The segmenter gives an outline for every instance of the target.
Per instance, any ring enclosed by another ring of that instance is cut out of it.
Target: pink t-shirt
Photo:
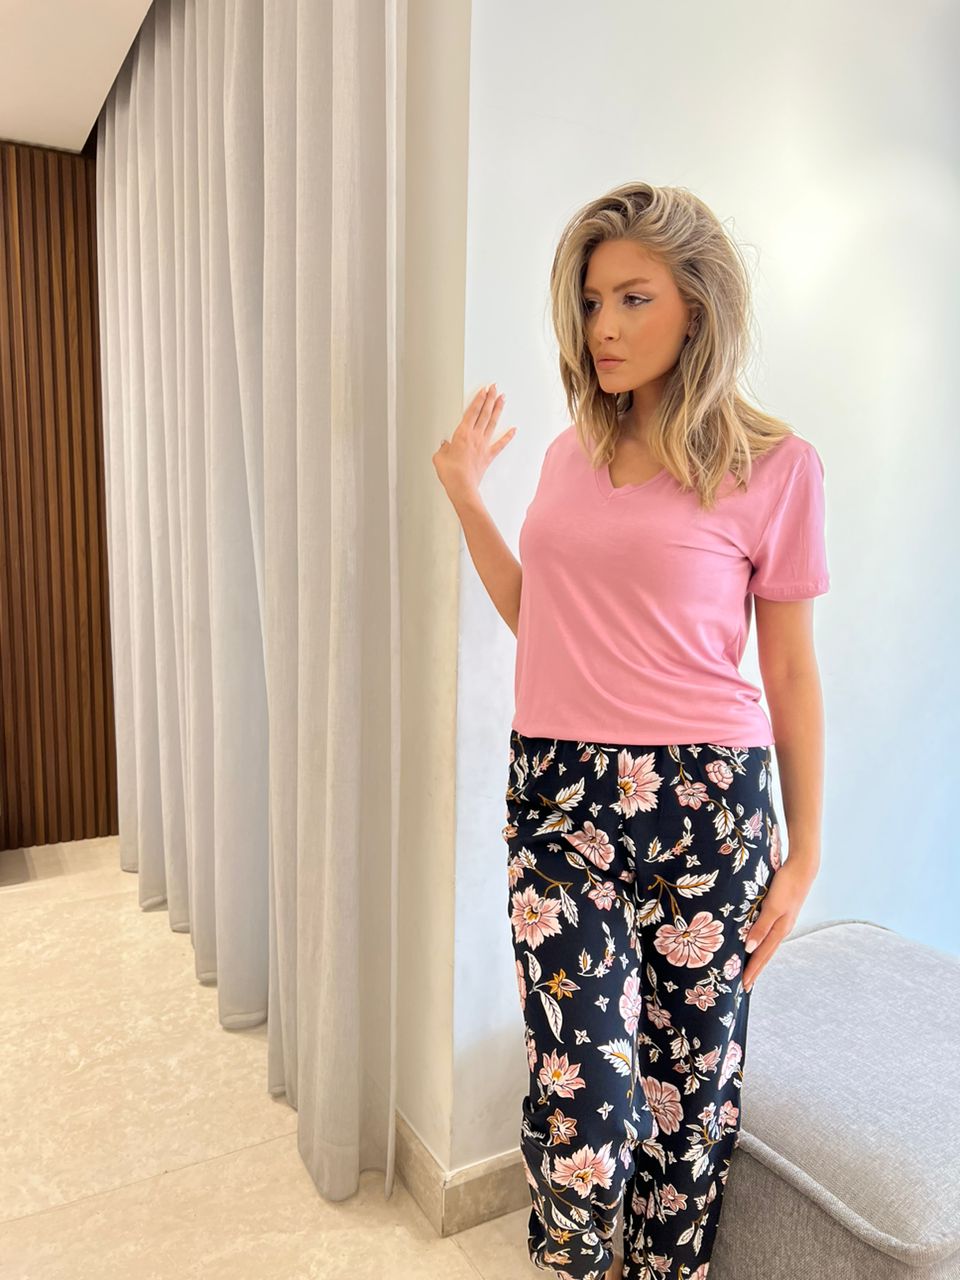
[[[779,601],[819,596],[830,588],[824,537],[823,464],[814,446],[792,434],[755,462],[748,491],[736,490],[729,472],[712,513],[700,509],[696,492],[685,493],[668,470],[643,483],[613,487],[607,466],[594,470],[571,424],[547,447],[536,491],[520,530],[519,549],[523,573],[516,653],[514,729],[524,734],[614,745],[712,744],[746,747],[774,742],[771,724],[759,702],[762,690],[742,677],[738,668],[749,635],[752,594]]]

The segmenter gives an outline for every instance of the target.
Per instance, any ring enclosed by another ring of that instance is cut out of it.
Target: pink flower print
[[[551,1134],[550,1145],[567,1144],[577,1135],[577,1118],[566,1116],[558,1107],[547,1119]]]
[[[714,760],[707,763],[705,771],[711,782],[720,788],[726,790],[731,784],[735,775],[729,765],[724,760]]]
[[[678,1132],[683,1116],[680,1091],[670,1082],[660,1080],[652,1076],[642,1076],[641,1085],[651,1112],[660,1128],[666,1133]]]
[[[647,1012],[648,1020],[658,1029],[671,1025],[671,1015],[669,1011],[658,1003],[654,998],[647,999]]]
[[[661,1206],[666,1213],[675,1214],[685,1209],[687,1205],[687,1195],[678,1191],[673,1184],[667,1183],[661,1188],[659,1197]]]
[[[620,749],[618,756],[618,785],[620,793],[619,808],[623,816],[632,816],[638,811],[646,812],[656,808],[657,800],[656,794],[663,779],[654,769],[655,753],[648,753],[635,758],[628,750]]]
[[[741,971],[741,959],[739,954],[733,953],[725,963],[722,971],[725,979],[729,980],[735,977]]]
[[[695,1005],[701,1010],[705,1010],[713,1006],[716,1002],[716,992],[710,985],[699,984],[686,990],[686,1002]]]
[[[606,879],[600,887],[595,886],[589,890],[587,896],[594,901],[599,910],[609,910],[617,900],[616,892],[612,881]]]
[[[698,1069],[704,1072],[711,1072],[715,1069],[719,1059],[719,1049],[715,1048],[698,1056]]]
[[[781,865],[781,835],[779,825],[774,822],[771,832],[769,848],[769,860],[772,871],[778,870]]]
[[[581,1063],[570,1064],[566,1054],[559,1056],[555,1049],[548,1054],[543,1053],[543,1064],[539,1073],[539,1081],[550,1093],[569,1098],[574,1096],[574,1089],[585,1087],[585,1082],[578,1074]]]
[[[759,838],[763,828],[763,818],[761,810],[757,809],[754,813],[743,825],[743,833],[748,840],[755,840]]]
[[[508,885],[512,889],[520,878],[523,876],[524,868],[522,861],[517,855],[513,855],[510,859],[508,865]],[[516,828],[504,828],[515,834]]]
[[[541,897],[533,886],[527,886],[523,891],[512,895],[512,922],[517,942],[524,942],[534,950],[548,937],[562,932],[559,917],[560,905],[558,901]]]
[[[583,1199],[588,1198],[595,1187],[610,1188],[615,1162],[610,1153],[612,1142],[608,1142],[595,1153],[591,1146],[586,1145],[567,1157],[560,1157],[555,1162],[551,1179],[556,1185],[573,1188]]]
[[[699,781],[688,781],[675,788],[675,793],[680,804],[687,807],[698,809],[704,801],[708,799],[708,793],[705,784]]]
[[[592,821],[584,821],[583,830],[565,834],[566,838],[580,854],[602,870],[607,870],[614,857],[614,848],[605,831],[596,827]]]
[[[647,1196],[639,1192],[636,1186],[634,1187],[630,1206],[633,1213],[643,1217],[648,1217],[647,1206]]]
[[[516,962],[516,974],[521,1007],[523,1010],[526,1000],[526,988],[525,977],[522,964],[519,959]]]
[[[642,1009],[642,996],[640,982],[635,969],[626,979],[619,1003],[619,1011],[623,1019],[625,1031],[631,1035],[636,1031]]]
[[[723,923],[707,911],[699,911],[688,926],[682,917],[677,917],[676,925],[664,924],[657,931],[654,944],[668,962],[677,966],[700,967],[707,963],[723,943]]]
[[[742,1059],[742,1046],[732,1039],[727,1048],[718,1083],[718,1087],[723,1086],[733,1074]]]
[[[738,1122],[739,1110],[730,1100],[723,1102],[719,1109],[717,1118],[719,1123],[726,1128],[734,1128]]]

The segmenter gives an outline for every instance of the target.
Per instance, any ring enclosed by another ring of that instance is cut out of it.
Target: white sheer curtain
[[[267,1088],[297,1107],[299,1150],[321,1194],[336,1201],[354,1193],[362,1169],[384,1167],[390,1195],[394,1162],[397,821],[399,802],[399,634],[395,428],[399,229],[405,0],[156,0],[100,113],[97,168],[103,414],[122,863],[139,874],[141,906],[167,905],[172,930],[191,931],[199,980],[217,982],[221,1025],[240,1029],[268,1020]]]

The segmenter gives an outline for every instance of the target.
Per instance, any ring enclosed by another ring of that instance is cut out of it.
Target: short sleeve
[[[536,489],[537,493],[544,484],[549,475],[552,461],[552,455],[554,455],[561,439],[561,434],[551,440],[546,449],[542,459]]]
[[[808,443],[794,462],[783,488],[769,515],[751,558],[753,569],[746,590],[756,596],[776,600],[804,599],[825,593],[830,586],[825,547],[825,504],[823,464],[815,448]]]

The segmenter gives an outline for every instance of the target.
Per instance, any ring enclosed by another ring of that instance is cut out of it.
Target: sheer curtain
[[[398,274],[405,0],[331,0],[155,0],[104,105],[98,128],[97,183],[103,414],[122,863],[139,874],[141,907],[166,904],[172,930],[191,931],[198,980],[217,983],[220,1020],[226,1029],[268,1022],[267,1088],[297,1108],[299,1151],[321,1194],[335,1201],[353,1194],[363,1168],[385,1168],[387,1195],[393,1191],[396,1082],[396,921],[399,785],[399,603],[397,594],[396,421]]]

